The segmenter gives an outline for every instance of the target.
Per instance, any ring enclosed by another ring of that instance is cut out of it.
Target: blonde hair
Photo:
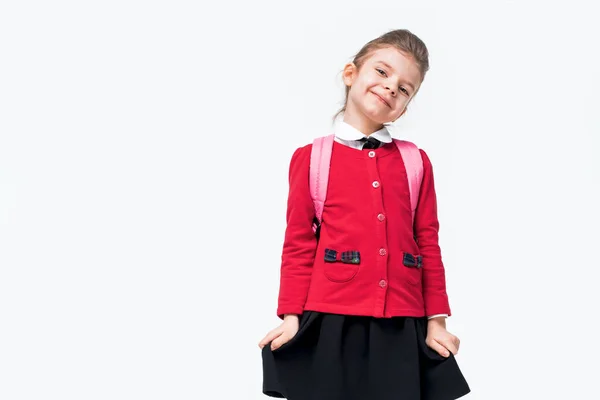
[[[422,83],[429,68],[429,55],[427,47],[423,41],[407,29],[398,29],[389,31],[365,44],[353,58],[353,62],[356,66],[359,72],[365,62],[371,55],[375,51],[382,48],[392,47],[412,57],[420,72]],[[345,85],[345,98],[343,107],[334,114],[333,121],[337,118],[339,114],[345,112],[347,104],[350,87]],[[414,97],[419,90],[412,95]]]

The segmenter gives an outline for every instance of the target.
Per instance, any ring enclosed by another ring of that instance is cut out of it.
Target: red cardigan
[[[425,152],[420,150],[423,159],[424,173],[415,218],[415,237],[411,225],[410,195],[404,164],[395,143],[388,143],[375,150],[359,150],[334,141],[327,195],[324,207],[319,241],[315,237],[311,227],[314,215],[314,209],[309,190],[309,166],[312,143],[296,149],[291,158],[289,170],[289,191],[286,216],[287,222],[283,246],[277,314],[282,319],[284,314],[300,314],[306,310],[352,315],[361,315],[378,317],[411,316],[419,317],[445,313],[451,315],[446,288],[445,272],[438,243],[438,231],[439,227],[432,165]],[[360,262],[355,264],[339,261],[342,251],[360,251]],[[422,268],[409,267],[402,262],[409,256],[422,256]],[[338,251],[338,262],[325,262],[325,249]]]

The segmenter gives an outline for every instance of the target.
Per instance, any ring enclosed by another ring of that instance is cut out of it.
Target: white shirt
[[[360,139],[369,137],[369,136],[379,140],[385,143],[391,143],[393,140],[389,131],[385,126],[370,135],[367,135],[340,119],[335,125],[334,130],[335,135],[334,140],[344,145],[357,149],[361,149],[364,144]],[[448,314],[437,314],[429,316],[428,319],[439,317],[448,317]]]
[[[386,143],[392,143],[392,137],[385,126],[370,135],[366,135],[346,122],[340,120],[335,126],[334,132],[335,136],[334,140],[340,143],[360,150],[364,144],[360,139],[365,138],[372,137]]]

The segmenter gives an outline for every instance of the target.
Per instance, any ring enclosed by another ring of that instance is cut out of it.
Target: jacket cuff
[[[443,317],[447,318],[449,316],[446,314],[434,314],[436,315],[431,315],[426,318],[431,319],[439,317]]]
[[[429,316],[440,314],[445,314],[448,316],[452,316],[451,311],[448,300],[448,297],[444,291],[443,293],[425,294],[424,298],[425,308],[425,314]]]
[[[302,306],[286,305],[279,305],[277,311],[277,316],[282,320],[284,319],[284,315],[287,314],[296,314],[301,315],[304,311]]]

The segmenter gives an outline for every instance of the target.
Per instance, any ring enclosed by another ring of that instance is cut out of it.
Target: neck
[[[347,123],[366,135],[368,136],[379,130],[384,126],[381,124],[373,121],[358,113],[351,110],[346,110],[344,113],[343,121]]]

